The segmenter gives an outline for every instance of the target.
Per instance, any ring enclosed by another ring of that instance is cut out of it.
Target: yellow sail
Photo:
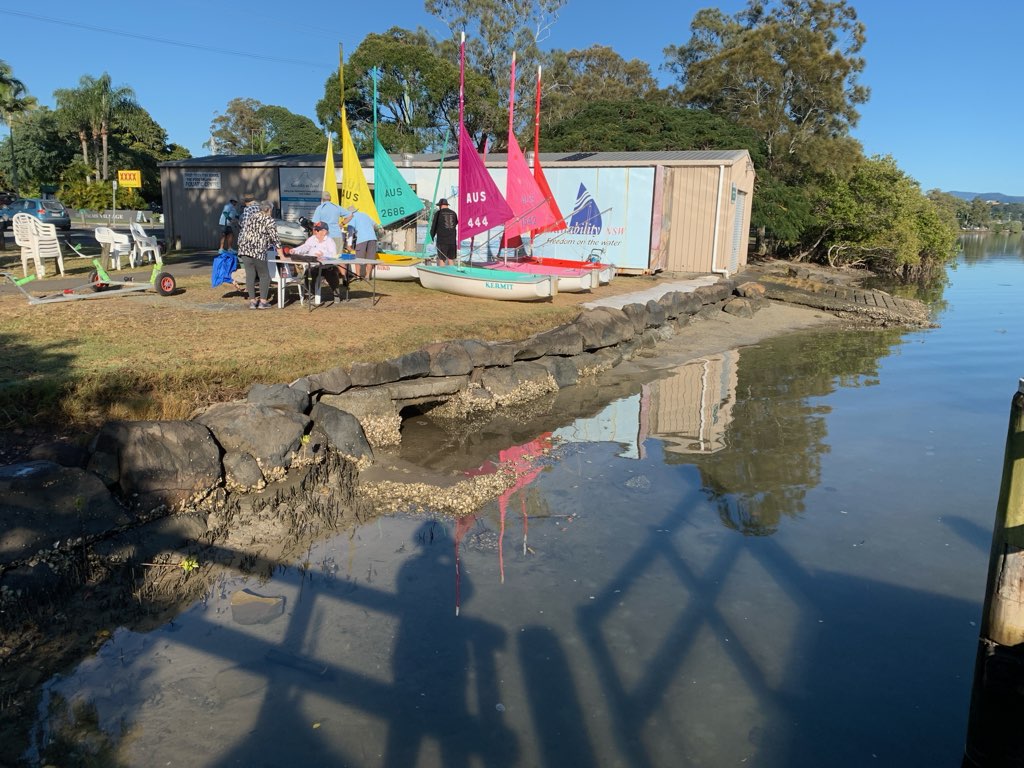
[[[344,103],[343,55],[339,45],[339,82],[341,98],[341,106],[342,170],[341,206],[354,208],[367,214],[380,226],[380,219],[372,197],[348,128]]]
[[[322,190],[330,195],[331,202],[335,204],[339,204],[337,181],[334,160],[332,140],[328,135],[328,145],[325,157],[325,166],[322,186]]]

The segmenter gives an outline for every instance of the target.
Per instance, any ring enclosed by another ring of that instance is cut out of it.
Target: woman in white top
[[[337,259],[337,248],[333,239],[328,236],[329,228],[326,223],[319,221],[314,224],[313,233],[302,245],[283,250],[286,255],[301,255],[312,256],[319,262]],[[340,298],[339,287],[340,280],[338,266],[323,266],[320,268],[322,277],[326,280],[333,293]]]

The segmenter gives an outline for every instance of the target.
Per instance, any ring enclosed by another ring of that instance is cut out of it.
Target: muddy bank
[[[56,671],[76,663],[120,626],[142,629],[163,623],[185,605],[206,593],[225,570],[264,574],[300,559],[310,542],[383,512],[420,507],[456,515],[495,496],[506,481],[499,472],[469,487],[456,485],[459,475],[452,466],[425,473],[384,450],[377,453],[378,461],[362,471],[326,451],[313,462],[256,492],[231,495],[188,547],[147,550],[153,536],[127,533],[108,542],[101,550],[70,547],[61,552],[81,576],[82,587],[5,615],[0,675],[0,700],[4,716],[0,762],[13,765],[24,748],[27,725],[34,716],[36,687]],[[693,357],[753,343],[792,330],[842,322],[833,313],[767,301],[750,317],[726,313],[718,303],[697,312],[671,340],[672,355]],[[652,344],[604,376],[639,376],[661,352]],[[552,398],[542,398],[508,420],[509,429],[552,406]],[[580,399],[588,384],[579,385]]]

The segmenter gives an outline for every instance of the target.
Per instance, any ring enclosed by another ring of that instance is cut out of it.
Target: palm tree
[[[82,145],[84,161],[88,164],[87,133],[94,145],[98,142],[100,146],[94,153],[94,158],[97,180],[107,180],[109,175],[108,160],[108,142],[111,125],[116,119],[129,117],[133,111],[138,109],[134,91],[128,86],[113,86],[109,73],[103,73],[98,79],[86,74],[81,77],[77,89],[61,89],[55,92],[58,105],[64,113],[63,120],[66,127],[77,132]]]
[[[0,124],[7,124],[10,134],[12,184],[14,193],[18,193],[18,184],[14,134],[14,120],[16,116],[38,107],[36,97],[29,96],[23,83],[13,76],[13,69],[4,61],[0,59]]]

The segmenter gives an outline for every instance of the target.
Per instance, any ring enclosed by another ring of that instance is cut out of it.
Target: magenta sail
[[[464,125],[460,124],[459,159],[459,178],[458,235],[461,242],[489,229],[503,226],[508,220],[513,218],[513,212],[502,196],[473,145]]]

